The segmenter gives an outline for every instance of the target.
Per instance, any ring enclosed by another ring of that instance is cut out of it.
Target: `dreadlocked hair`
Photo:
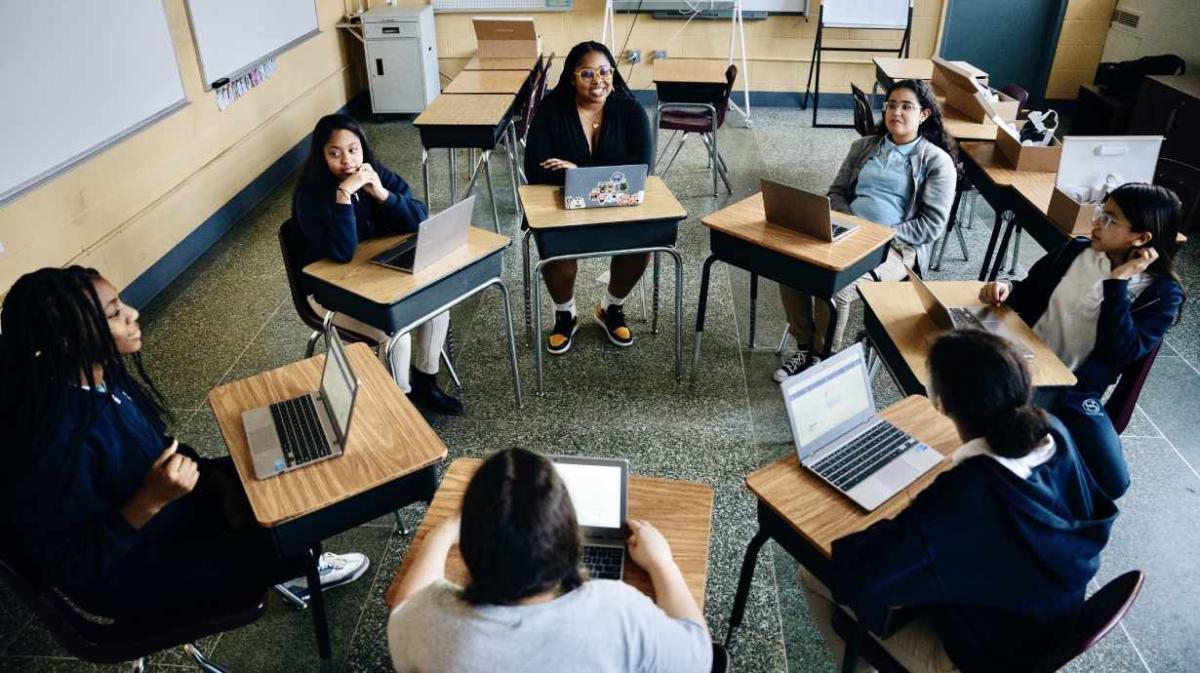
[[[46,268],[26,274],[17,280],[6,295],[0,315],[0,375],[5,383],[0,389],[0,418],[19,455],[35,461],[35,450],[44,435],[58,426],[60,419],[49,417],[52,409],[63,408],[70,386],[85,384],[93,388],[98,383],[93,366],[99,365],[103,373],[102,381],[109,390],[120,389],[130,397],[151,422],[161,427],[172,417],[161,394],[145,371],[140,354],[132,355],[138,378],[131,375],[116,347],[94,283],[101,276],[95,269],[72,266],[65,269]],[[78,427],[72,429],[72,440],[67,447],[72,455],[90,426],[96,407],[94,398]]]

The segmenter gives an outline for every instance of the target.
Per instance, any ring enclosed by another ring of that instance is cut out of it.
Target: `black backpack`
[[[1101,63],[1097,70],[1094,83],[1102,88],[1104,92],[1114,97],[1131,102],[1135,100],[1140,90],[1142,80],[1145,76],[1158,75],[1182,75],[1185,71],[1185,61],[1174,53],[1167,55],[1149,56],[1130,61],[1115,63]]]

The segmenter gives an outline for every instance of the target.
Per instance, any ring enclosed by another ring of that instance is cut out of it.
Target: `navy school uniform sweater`
[[[1127,280],[1110,279],[1103,281],[1103,298],[1098,319],[1096,342],[1093,351],[1074,373],[1077,378],[1076,391],[1099,396],[1116,381],[1125,367],[1144,357],[1160,344],[1167,330],[1176,319],[1184,298],[1183,290],[1175,280],[1166,276],[1154,275],[1151,283],[1134,300],[1130,297]],[[1028,325],[1035,326],[1047,309],[1051,295],[1079,254],[1090,247],[1090,239],[1081,237],[1072,240],[1038,260],[1023,280],[1011,282],[1011,293],[1006,301]]]
[[[551,170],[540,167],[540,163],[551,157],[571,162],[580,167],[621,165],[652,164],[652,141],[650,125],[646,113],[636,99],[620,92],[613,92],[605,101],[599,136],[595,146],[589,150],[588,140],[584,133],[573,97],[551,93],[539,109],[529,129],[525,159],[525,172],[531,184],[563,184],[566,170]]]
[[[339,262],[351,261],[359,241],[383,236],[415,232],[420,222],[429,217],[426,205],[414,197],[408,184],[400,177],[382,165],[373,164],[382,185],[390,194],[384,202],[378,202],[362,189],[353,195],[351,204],[336,203],[337,182],[330,180],[318,190],[308,190],[302,185],[298,186],[293,202],[293,215],[308,245],[308,258],[300,261],[305,264],[318,259],[327,258]]]
[[[989,456],[976,456],[943,473],[900,514],[833,543],[830,584],[835,600],[853,609],[861,622],[876,631],[882,630],[889,607],[910,607],[931,618],[948,655],[964,673],[1025,671],[1030,659],[1055,644],[1044,639],[1077,615],[1084,601],[1086,585],[1095,574],[1117,512],[1115,504],[1096,486],[1063,426],[1053,418],[1051,432],[1057,448],[1055,454],[1023,480]]]

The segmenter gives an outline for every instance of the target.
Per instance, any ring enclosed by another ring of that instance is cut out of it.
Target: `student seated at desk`
[[[549,459],[521,448],[496,453],[483,462],[465,490],[461,514],[433,527],[390,601],[387,642],[397,673],[445,673],[599,671],[661,673],[696,673],[711,670],[712,646],[704,616],[692,596],[662,534],[646,521],[630,520],[629,556],[651,576],[658,605],[632,586],[616,580],[589,580],[580,572],[581,537],[570,495]],[[443,578],[447,555],[457,543],[471,579],[466,588],[453,585]]]
[[[309,154],[293,198],[293,216],[308,243],[309,262],[323,257],[345,263],[352,259],[359,241],[416,231],[420,222],[429,216],[425,204],[413,197],[408,183],[381,164],[373,154],[364,131],[357,121],[347,115],[333,114],[320,118],[313,132]],[[437,316],[400,338],[392,352],[393,375],[400,388],[418,405],[435,413],[456,414],[463,410],[460,400],[444,392],[438,384],[439,358],[448,334],[449,312]],[[385,342],[390,336],[348,315],[337,313],[334,319],[335,326]],[[325,314],[327,310],[310,296],[309,301],[318,314]],[[411,379],[409,371],[414,339],[416,347]]]
[[[1142,183],[1130,183],[1113,190],[1096,214],[1090,238],[1075,238],[1036,262],[1024,280],[987,283],[980,291],[980,300],[995,305],[1008,303],[1074,372],[1079,381],[1054,411],[1069,428],[1093,476],[1113,499],[1121,496],[1129,486],[1129,477],[1118,437],[1100,401],[1107,388],[1115,383],[1123,370],[1159,346],[1169,326],[1178,320],[1185,296],[1173,266],[1174,244],[1181,214],[1180,201],[1169,189]]]
[[[75,266],[65,269],[44,269],[21,276],[8,292],[0,316],[0,421],[5,429],[5,465],[0,478],[0,536],[4,541],[3,556],[36,582],[52,585],[89,612],[112,618],[141,618],[189,608],[188,602],[213,601],[265,588],[304,574],[303,559],[280,559],[268,531],[256,524],[230,458],[206,459],[164,433],[167,409],[138,357],[143,344],[137,311],[121,301],[114,287],[94,270]],[[363,554],[325,555],[320,566],[323,586],[342,584],[359,578],[370,564]],[[136,364],[138,379],[125,368],[126,355]],[[297,579],[290,588],[298,590],[307,583]]]
[[[653,163],[651,131],[646,114],[622,78],[607,47],[597,42],[584,42],[575,46],[567,56],[560,80],[540,107],[529,129],[524,169],[531,184],[563,184],[566,168]],[[626,348],[634,342],[625,318],[623,303],[644,272],[649,260],[649,254],[613,256],[606,298],[594,309],[594,315],[613,344]],[[547,288],[555,304],[555,324],[545,344],[550,354],[563,354],[569,350],[578,327],[574,293],[578,264],[575,259],[545,265],[543,272]]]
[[[1033,660],[1058,643],[1059,629],[1070,624],[1084,603],[1086,586],[1098,570],[1099,558],[1118,510],[1091,478],[1066,430],[1057,420],[1031,404],[1030,378],[1023,361],[1001,337],[969,329],[947,334],[934,343],[929,355],[930,397],[937,408],[952,420],[965,443],[951,457],[953,464],[896,516],[833,542],[826,587],[806,570],[801,575],[813,616],[834,653],[840,657],[843,644],[829,625],[835,602],[852,609],[859,623],[879,633],[892,606],[913,610],[916,618],[879,643],[911,673],[956,671],[1004,673],[1029,670]]]
[[[884,108],[884,124],[879,135],[864,137],[854,142],[828,192],[831,209],[894,228],[896,233],[883,263],[833,296],[836,318],[832,343],[824,343],[830,319],[827,304],[807,294],[781,284],[779,289],[790,332],[797,342],[797,351],[773,375],[778,383],[818,362],[825,353],[840,349],[858,281],[897,281],[906,278],[906,270],[931,260],[932,244],[944,233],[955,195],[957,177],[955,145],[943,129],[942,114],[928,83],[917,80],[901,80],[889,87]]]

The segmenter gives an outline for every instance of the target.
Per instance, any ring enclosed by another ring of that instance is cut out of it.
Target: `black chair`
[[[1086,601],[1077,619],[1049,640],[1055,643],[1054,648],[1042,655],[1026,669],[1024,673],[1054,673],[1101,641],[1118,624],[1134,603],[1144,582],[1145,574],[1135,569],[1110,581]],[[842,672],[853,671],[858,659],[862,659],[882,673],[909,673],[843,609],[837,609],[832,620],[834,630],[847,644],[845,657],[842,663]]]
[[[666,167],[659,175],[665,177],[690,134],[697,134],[705,141],[712,169],[713,195],[718,195],[718,175],[729,192],[733,193],[726,164],[718,149],[717,132],[724,122],[738,70],[736,65],[730,64],[725,73],[726,81],[724,85],[709,92],[701,87],[695,87],[699,99],[708,97],[708,102],[673,101],[661,102],[657,105],[654,131],[656,139],[659,130],[670,130],[672,133],[659,156],[655,147],[655,166],[651,167],[653,171],[662,157],[666,155],[676,135],[682,131],[682,136]],[[665,88],[660,90],[660,96],[664,92]]]
[[[1182,201],[1182,214],[1180,231],[1186,233],[1200,230],[1200,168],[1174,159],[1161,158],[1156,168],[1154,183],[1172,190]]]
[[[875,118],[870,99],[864,91],[852,83],[851,85],[854,109],[854,126],[859,135],[864,137],[876,134],[878,130],[878,125]]]
[[[1144,357],[1128,365],[1121,373],[1117,383],[1104,406],[1105,410],[1118,434],[1122,433],[1127,426],[1136,406],[1139,396],[1161,346],[1161,344]]]
[[[1009,84],[999,90],[1004,94],[1015,99],[1018,103],[1018,111],[1024,110],[1029,99],[1029,94],[1022,86],[1015,84]]]
[[[144,658],[157,652],[181,646],[192,661],[205,673],[227,673],[224,669],[206,658],[192,643],[203,638],[245,626],[259,619],[266,610],[266,591],[262,590],[213,602],[211,597],[185,603],[183,612],[133,620],[100,621],[81,612],[52,587],[33,579],[34,575],[21,571],[12,559],[4,558],[0,560],[0,577],[10,585],[21,600],[36,616],[70,655],[91,663],[102,664],[132,662],[132,672],[139,673],[144,670]]]
[[[720,644],[715,642],[711,644],[713,657],[712,662],[711,673],[731,673],[732,671],[728,654],[724,647]]]

